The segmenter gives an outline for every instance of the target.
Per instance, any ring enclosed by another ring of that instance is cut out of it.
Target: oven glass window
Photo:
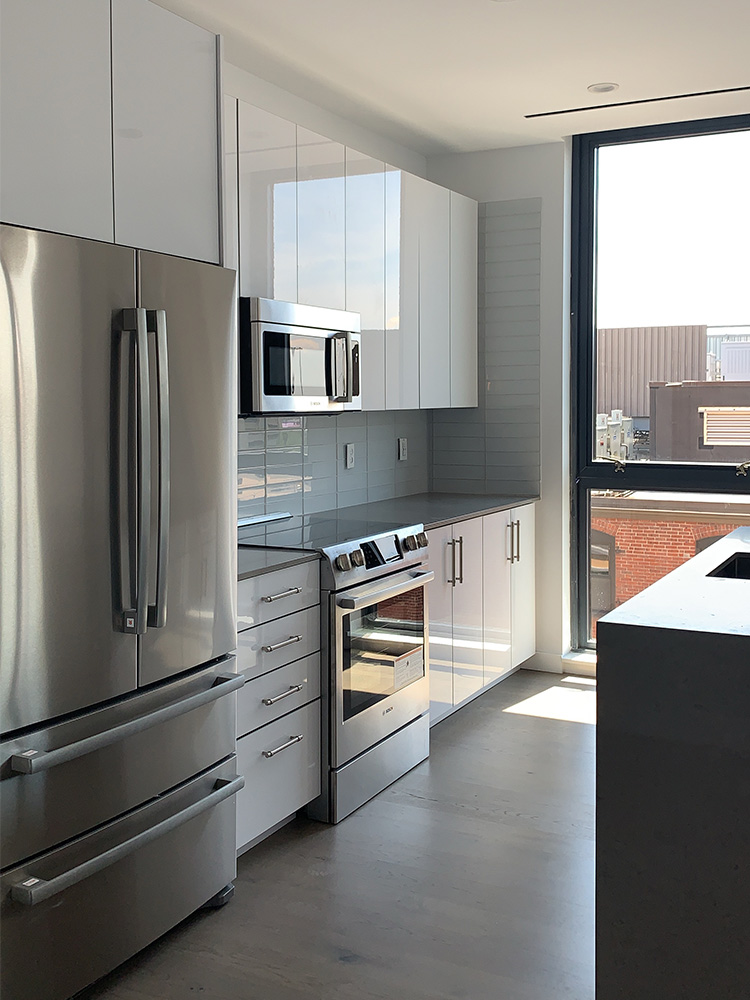
[[[277,331],[263,330],[263,370],[264,394],[270,396],[300,396],[325,397],[329,395],[327,380],[327,368],[328,342],[326,338],[283,333]]]
[[[424,587],[417,587],[409,592],[346,615],[343,620],[343,717],[346,721],[425,676],[424,635]]]

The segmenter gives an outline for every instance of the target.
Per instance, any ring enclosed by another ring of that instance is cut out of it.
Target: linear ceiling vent
[[[750,446],[750,407],[699,407],[699,411],[703,416],[703,443],[708,446],[719,445]]]
[[[657,103],[695,97],[702,97],[750,91],[750,86],[737,87],[665,96],[607,103],[535,113],[525,115],[524,119],[529,119],[554,116],[619,107]]]

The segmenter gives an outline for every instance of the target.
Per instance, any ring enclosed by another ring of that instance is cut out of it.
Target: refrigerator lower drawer
[[[321,703],[319,699],[237,740],[237,771],[245,777],[245,785],[237,800],[237,847],[240,852],[321,793]]]
[[[0,946],[0,995],[16,1000],[62,1000],[101,977],[192,913],[235,877],[235,826],[236,760],[234,756],[156,800],[68,844],[14,868],[2,875],[0,911],[3,930]]]
[[[33,731],[0,744],[0,841],[5,868],[106,822],[186,780],[234,752],[235,732],[236,690],[243,678],[234,676],[237,662],[230,656],[224,661],[158,688],[135,695],[110,706],[86,712],[70,720]]]

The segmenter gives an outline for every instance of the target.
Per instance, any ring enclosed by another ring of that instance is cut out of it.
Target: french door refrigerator
[[[0,497],[0,703],[2,714],[0,769],[0,995],[17,1000],[61,1000],[98,978],[222,891],[235,876],[235,794],[242,785],[234,759],[236,689],[234,588],[236,556],[235,466],[236,364],[234,337],[235,272],[179,258],[4,225],[0,227],[0,455],[2,462]]]

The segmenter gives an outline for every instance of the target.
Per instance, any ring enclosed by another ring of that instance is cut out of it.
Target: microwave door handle
[[[345,403],[349,403],[353,401],[354,374],[353,342],[351,333],[347,332],[344,334],[346,349],[346,373],[345,392],[340,401]]]
[[[347,342],[348,335],[344,332],[336,332],[330,339],[331,348],[329,361],[331,382],[331,399],[335,402],[346,402],[349,382],[348,370],[349,364],[349,346]]]
[[[156,382],[158,415],[158,501],[156,583],[155,603],[148,607],[148,626],[154,628],[165,628],[167,616],[167,576],[169,541],[170,492],[170,417],[167,348],[167,321],[165,309],[147,311],[148,332],[155,335]]]

